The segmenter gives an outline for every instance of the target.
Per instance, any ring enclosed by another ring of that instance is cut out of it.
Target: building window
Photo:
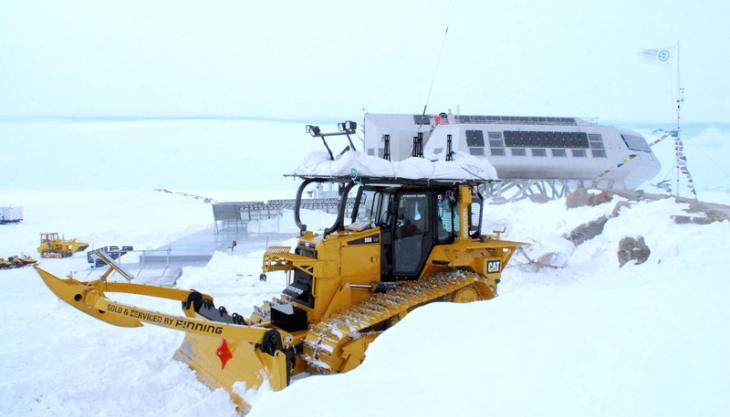
[[[511,155],[514,156],[526,156],[526,150],[523,148],[512,148],[511,151]]]
[[[566,151],[565,149],[552,149],[551,152],[553,157],[565,157],[567,156]]]
[[[575,157],[587,157],[586,152],[585,150],[581,149],[576,149],[572,150],[572,156]]]
[[[544,149],[531,149],[532,156],[545,157],[546,155],[546,150]]]
[[[606,158],[606,154],[605,150],[600,150],[592,150],[592,156],[596,158]]]
[[[484,155],[484,149],[485,143],[483,131],[479,130],[466,130],[466,135],[467,145],[469,149],[469,152],[471,155],[482,156]]]
[[[621,136],[628,149],[636,151],[650,152],[650,148],[646,141],[641,136],[627,135],[621,135]]]
[[[485,144],[483,132],[480,130],[466,130],[467,146],[472,147],[483,147]]]
[[[492,148],[490,151],[492,156],[505,156],[505,152],[504,148]]]
[[[602,136],[599,134],[589,134],[588,137],[589,142],[591,150],[592,149],[604,149],[604,145],[602,141]]]

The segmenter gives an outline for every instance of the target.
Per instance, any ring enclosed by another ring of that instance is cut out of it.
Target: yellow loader
[[[9,261],[7,261],[3,258],[0,258],[0,269],[7,269],[11,268],[13,264]]]
[[[295,247],[269,247],[263,257],[263,272],[286,271],[288,283],[281,296],[261,305],[247,318],[215,305],[212,296],[195,291],[107,280],[114,270],[131,279],[113,260],[107,260],[110,267],[100,279],[88,282],[60,278],[36,266],[38,272],[52,292],[72,306],[98,319],[117,326],[134,327],[150,324],[184,332],[184,341],[174,356],[195,370],[199,379],[211,387],[224,387],[245,415],[251,407],[243,399],[263,385],[275,390],[282,390],[291,383],[292,377],[302,373],[323,374],[346,372],[356,367],[364,360],[367,347],[375,338],[415,308],[436,301],[468,302],[494,298],[504,269],[517,247],[524,243],[501,240],[499,233],[480,235],[483,201],[477,190],[480,180],[408,180],[388,178],[301,176],[302,182],[297,192],[293,218],[301,233]],[[321,233],[314,233],[301,223],[300,208],[305,186],[333,182],[341,188],[336,221]],[[115,292],[137,294],[174,300],[182,303],[182,315],[171,315],[113,301],[108,295]]]
[[[37,249],[42,258],[63,258],[72,256],[73,254],[84,250],[88,248],[89,244],[85,242],[78,241],[75,239],[69,240],[65,240],[60,237],[59,234],[54,232],[55,233],[40,233],[40,245]]]
[[[22,266],[32,265],[37,263],[37,260],[34,258],[30,256],[26,255],[21,255],[23,256],[18,257],[19,261],[24,265]]]
[[[6,260],[0,257],[0,269],[4,269],[19,268],[37,263],[37,260],[29,256],[24,255],[20,256],[11,256]]]

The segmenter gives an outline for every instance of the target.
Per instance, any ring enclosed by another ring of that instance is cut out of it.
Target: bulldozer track
[[[417,281],[403,282],[398,288],[382,293],[376,293],[364,300],[348,308],[341,310],[311,326],[304,340],[303,357],[307,364],[307,371],[316,374],[329,374],[339,372],[345,359],[343,349],[347,344],[373,332],[377,334],[401,318],[410,311],[419,306],[432,302],[446,299],[457,291],[485,279],[482,275],[469,271],[452,271],[439,274]]]
[[[59,259],[71,256],[71,254],[63,253],[65,252],[55,251],[43,251],[45,252],[41,252],[41,257],[44,258]]]

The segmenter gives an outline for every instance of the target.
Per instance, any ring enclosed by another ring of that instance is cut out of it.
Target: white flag
[[[652,63],[659,64],[671,64],[674,58],[675,52],[673,47],[669,48],[653,49],[645,49],[640,51],[639,54],[645,60]]]

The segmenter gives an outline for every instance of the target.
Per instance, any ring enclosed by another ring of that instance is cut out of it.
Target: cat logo
[[[501,261],[499,260],[492,260],[487,262],[487,273],[499,273],[501,269]]]

